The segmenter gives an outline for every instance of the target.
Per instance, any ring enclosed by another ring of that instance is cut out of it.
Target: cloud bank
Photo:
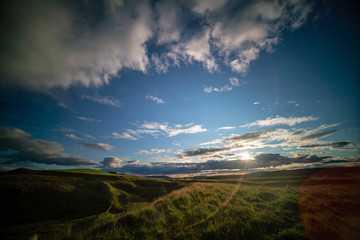
[[[217,174],[229,174],[244,173],[256,171],[279,169],[292,169],[308,167],[315,167],[326,166],[333,163],[349,164],[353,163],[360,164],[360,158],[348,159],[341,159],[341,160],[328,156],[320,157],[312,154],[298,155],[291,157],[283,156],[279,154],[260,154],[253,159],[255,160],[233,160],[229,161],[225,160],[209,160],[205,162],[189,163],[169,163],[165,162],[141,163],[123,163],[121,167],[117,166],[112,168],[108,163],[101,167],[104,170],[109,170],[123,173],[141,175],[159,175],[192,176],[201,176]],[[106,157],[103,162],[103,163],[107,162]]]
[[[286,129],[282,128],[261,130],[242,134],[233,134],[207,142],[201,143],[199,147],[195,147],[181,150],[176,154],[179,159],[189,158],[192,159],[206,159],[221,158],[225,160],[235,159],[241,157],[242,152],[249,150],[272,148],[270,149],[280,148],[284,151],[290,151],[297,152],[301,151],[316,152],[323,150],[354,151],[358,151],[360,148],[359,144],[353,141],[346,140],[344,141],[328,141],[323,139],[339,131],[335,129],[328,129],[339,125],[337,124],[328,124],[312,129]],[[279,118],[255,121],[256,124],[266,122],[263,126],[279,125],[280,124],[293,126],[293,124],[314,119],[313,117],[301,117],[297,118]]]
[[[76,156],[63,153],[65,148],[59,143],[47,141],[39,139],[35,139],[29,134],[18,128],[6,128],[0,127],[0,163],[3,164],[29,163],[48,164],[53,164],[65,166],[99,165],[99,163]]]

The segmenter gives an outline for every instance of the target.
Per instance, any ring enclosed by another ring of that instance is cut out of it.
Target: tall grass
[[[1,215],[7,217],[7,221],[1,220],[0,239],[15,239],[26,236],[34,236],[41,240],[62,239],[74,240],[101,239],[105,240],[140,239],[268,239],[321,239],[321,236],[327,236],[330,240],[334,236],[360,236],[356,231],[360,223],[360,205],[358,201],[360,194],[360,170],[353,172],[347,177],[331,174],[320,177],[304,179],[316,170],[307,170],[261,173],[239,177],[219,177],[199,179],[150,179],[139,177],[82,171],[78,172],[70,171],[61,172],[45,171],[38,172],[34,171],[0,175],[0,191],[8,195],[2,195]],[[344,230],[341,234],[336,233],[337,228]],[[3,202],[10,210],[5,209]]]
[[[97,216],[87,228],[80,228],[75,225],[71,233],[63,239],[306,239],[298,212],[297,203],[297,187],[278,187],[248,186],[240,184],[216,183],[194,183],[169,195],[158,199],[141,207],[122,214],[109,214]],[[57,239],[64,236],[53,236]]]

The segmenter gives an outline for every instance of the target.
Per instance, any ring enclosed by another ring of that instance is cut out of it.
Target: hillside
[[[169,193],[173,190],[181,187],[185,184],[179,181],[163,179],[152,179],[133,176],[118,175],[94,170],[81,170],[39,171],[25,169],[24,168],[0,174],[1,210],[1,224],[10,225],[15,225],[40,221],[59,220],[70,220],[85,217],[104,212],[112,205],[111,212],[121,212],[137,203],[148,202],[158,197]]]
[[[0,232],[2,239],[19,239],[27,236],[36,239],[307,239],[317,239],[333,230],[329,236],[337,236],[335,230],[347,232],[348,236],[358,237],[357,227],[360,222],[360,168],[337,168],[335,169],[310,169],[256,173],[243,176],[212,177],[208,178],[162,179],[112,174],[93,170],[38,171],[22,169],[0,174],[1,208],[1,228]],[[336,217],[342,220],[340,225],[335,221]],[[322,218],[316,217],[325,209]],[[351,214],[351,218],[346,217]]]

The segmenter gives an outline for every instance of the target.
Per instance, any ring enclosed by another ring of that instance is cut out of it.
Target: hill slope
[[[1,208],[1,227],[0,234],[3,239],[18,239],[25,236],[40,239],[308,239],[319,239],[315,229],[328,236],[341,236],[342,232],[335,234],[334,231],[347,231],[346,236],[358,237],[356,227],[360,222],[360,168],[340,168],[323,171],[316,169],[256,173],[244,176],[235,176],[194,179],[160,179],[112,174],[89,170],[44,171],[20,170],[0,174]],[[343,227],[331,227],[331,234],[328,228],[318,229],[313,226],[330,226],[336,216],[341,216]],[[352,214],[350,222],[346,222],[346,214]],[[322,209],[326,209],[326,214],[319,215]],[[352,208],[341,208],[350,204]],[[343,213],[335,212],[340,208]],[[345,212],[352,209],[359,209],[355,211]],[[346,199],[340,198],[346,194]]]

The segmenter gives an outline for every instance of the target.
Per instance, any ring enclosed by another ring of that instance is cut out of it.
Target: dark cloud
[[[80,144],[82,148],[88,149],[92,149],[106,151],[110,151],[114,149],[114,147],[108,144],[100,143],[92,143],[82,142],[84,143],[79,143],[79,146]]]
[[[302,137],[301,140],[307,140],[316,139],[331,135],[332,134],[338,131],[339,130],[326,130],[328,131],[323,131],[312,133]]]
[[[339,141],[337,142],[325,143],[311,144],[298,146],[301,148],[322,148],[339,149],[349,149],[349,147],[358,145],[354,142],[352,141]]]
[[[257,167],[274,167],[282,165],[286,165],[294,163],[308,163],[319,162],[325,159],[329,158],[329,156],[321,157],[315,156],[317,155],[308,154],[302,155],[298,155],[294,157],[290,157],[282,156],[279,154],[261,154],[257,156],[256,155],[255,159]]]
[[[104,169],[123,173],[143,175],[159,175],[182,174],[199,174],[209,171],[219,171],[217,172],[235,171],[242,172],[251,171],[255,169],[285,166],[295,163],[301,164],[316,163],[320,165],[331,157],[327,156],[321,157],[309,154],[303,155],[297,155],[293,157],[288,157],[277,154],[260,154],[253,160],[209,160],[205,162],[187,163],[173,163],[159,162],[142,164],[138,163],[134,164],[127,164],[117,168],[109,168],[109,165],[103,166]]]
[[[190,157],[201,156],[214,154],[215,153],[227,151],[231,150],[231,148],[229,147],[197,147],[199,148],[194,148],[186,149],[182,150],[177,156],[179,157],[177,158]]]
[[[139,160],[129,160],[124,162],[126,164],[138,164],[139,162]]]
[[[264,130],[262,131],[252,132],[241,135],[233,135],[222,139],[221,141],[224,143],[229,143],[241,141],[254,141],[262,139],[264,139],[266,135],[267,135],[276,131],[277,130]]]
[[[100,165],[93,161],[84,159],[80,157],[70,155],[63,153],[64,148],[61,144],[54,142],[47,141],[38,139],[33,139],[31,135],[18,128],[0,128],[0,159],[4,160],[3,164],[12,164],[20,162],[28,162],[35,163],[52,164],[68,166],[73,165]]]
[[[303,129],[299,129],[295,131],[291,134],[294,135],[300,135],[305,133],[306,131]]]

